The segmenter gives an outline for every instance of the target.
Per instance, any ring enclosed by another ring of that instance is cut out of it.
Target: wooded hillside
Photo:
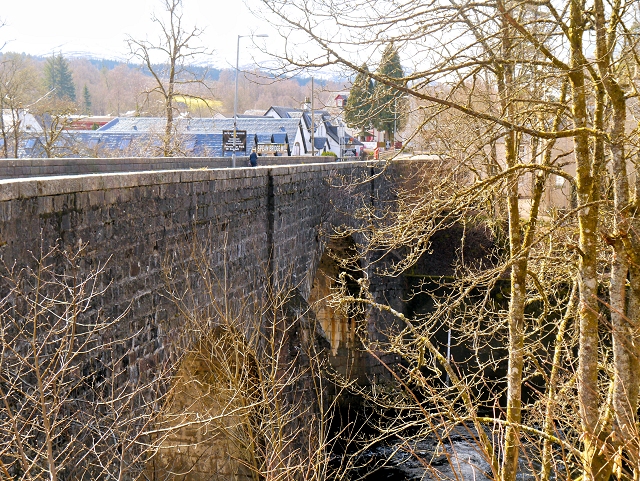
[[[141,66],[106,59],[66,58],[75,85],[77,113],[120,116],[129,113],[146,116],[162,115],[162,107],[157,100],[142,93],[153,80]],[[250,72],[240,71],[238,101],[238,112],[242,113],[248,110],[265,111],[272,105],[296,107],[311,95],[310,78],[276,79],[258,71]],[[6,86],[14,76],[26,76],[29,80],[16,86],[24,107],[34,103],[48,92],[45,70],[47,59],[7,52],[0,54],[0,77]],[[198,66],[192,68],[206,74],[207,87],[200,86],[194,94],[210,100],[208,108],[201,103],[185,102],[185,108],[193,116],[209,117],[219,113],[228,116],[233,115],[234,87],[234,69],[208,69]],[[332,101],[336,92],[344,88],[341,84],[334,82],[316,82],[316,107],[321,108]]]

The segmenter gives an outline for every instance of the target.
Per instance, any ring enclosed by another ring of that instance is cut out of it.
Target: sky
[[[0,30],[0,47],[4,43],[3,51],[45,56],[60,52],[66,56],[91,56],[122,60],[129,59],[125,37],[129,34],[136,39],[155,38],[151,16],[154,11],[160,16],[162,11],[160,0],[110,0],[106,2],[95,2],[83,0],[0,0],[0,18],[5,24]],[[235,67],[237,35],[271,34],[269,38],[256,38],[257,43],[269,46],[269,41],[276,42],[276,33],[250,12],[258,7],[257,0],[183,0],[185,24],[204,28],[203,43],[214,51],[211,63],[220,68]],[[259,61],[264,59],[248,39],[241,39],[240,64],[245,65],[255,58]]]

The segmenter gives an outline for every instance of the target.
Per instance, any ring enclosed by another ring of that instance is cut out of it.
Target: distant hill
[[[77,59],[86,60],[92,64],[98,70],[106,69],[107,71],[112,70],[119,66],[126,66],[132,68],[138,68],[146,75],[150,75],[149,71],[141,65],[118,59],[100,58],[80,53],[67,55],[67,59]],[[235,71],[228,68],[223,69],[212,66],[195,65],[189,67],[189,70],[200,77],[206,72],[206,79],[210,81],[219,81],[221,72],[226,71]],[[348,83],[348,80],[342,76],[328,73],[322,73],[315,77],[315,84],[319,87],[323,87],[330,83]],[[311,80],[311,75],[300,74],[290,77],[301,86],[307,86]],[[38,61],[45,61],[47,57],[39,56],[29,56]],[[241,66],[241,71],[246,71],[250,70],[250,66]],[[274,76],[265,72],[264,76]],[[153,66],[160,67],[160,63]]]
[[[120,59],[100,58],[79,54],[67,56],[75,85],[79,113],[120,116],[125,115],[162,115],[162,103],[157,96],[143,94],[153,88],[153,79],[145,67]],[[298,75],[291,78],[277,78],[270,72],[249,71],[250,65],[242,69],[239,79],[238,100],[238,110],[241,114],[244,110],[265,111],[272,106],[300,107],[306,98],[311,96],[310,75]],[[235,75],[234,69],[196,65],[189,68],[198,77],[205,76],[206,86],[194,86],[183,93],[205,99],[207,108],[191,101],[188,106],[189,113],[195,116],[211,116],[216,114],[231,115],[233,111]],[[325,74],[315,77],[315,96],[317,109],[332,105],[337,92],[344,91],[348,81]],[[24,68],[32,69],[31,77],[38,88],[25,100],[25,105],[35,101],[46,93],[43,74],[47,57],[18,54]],[[17,55],[7,52],[1,52],[0,60]]]

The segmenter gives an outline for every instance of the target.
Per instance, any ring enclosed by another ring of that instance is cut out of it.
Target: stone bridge
[[[189,409],[216,414],[231,401],[223,395],[203,394],[202,387],[193,387],[189,382],[213,368],[202,359],[202,351],[212,352],[229,342],[215,338],[199,339],[205,323],[212,332],[220,329],[221,317],[234,317],[234,326],[244,331],[245,341],[268,326],[268,308],[284,313],[284,317],[301,319],[289,334],[280,336],[281,342],[290,344],[278,365],[307,358],[296,351],[304,338],[329,348],[334,367],[341,372],[360,362],[354,348],[354,322],[324,306],[318,312],[321,328],[310,327],[302,307],[328,294],[333,284],[325,274],[338,275],[339,265],[325,254],[330,228],[345,221],[344,215],[363,201],[372,202],[379,190],[388,190],[390,180],[380,177],[347,190],[331,187],[347,180],[369,178],[378,171],[377,165],[357,162],[209,169],[205,161],[193,159],[197,169],[186,169],[189,163],[156,165],[175,169],[124,173],[127,164],[120,159],[78,167],[67,159],[63,162],[37,160],[38,165],[17,164],[2,173],[5,177],[85,172],[97,169],[103,173],[46,177],[26,177],[0,180],[0,255],[5,266],[4,275],[12,268],[33,267],[41,256],[56,245],[60,250],[49,261],[59,273],[64,269],[61,252],[81,252],[76,258],[79,275],[100,268],[99,295],[92,299],[87,315],[121,320],[105,334],[107,339],[119,338],[125,340],[110,349],[118,367],[132,384],[149,383],[185,348],[191,353],[169,369],[174,384],[182,384],[181,394],[162,401],[167,418]],[[223,478],[248,475],[229,453],[239,450],[217,434],[214,441],[201,443],[177,461],[161,449],[158,466],[191,473],[185,479],[201,479],[203,474],[215,472]],[[164,441],[171,445],[195,445],[188,439],[202,438],[203,433],[193,426]],[[301,375],[288,394],[302,402],[318,402],[304,394],[314,381]],[[234,363],[225,357],[238,350],[236,346],[212,361],[219,366]],[[366,371],[360,375],[375,376],[375,366],[369,365]],[[8,296],[6,282],[1,294]],[[261,319],[253,325],[249,317]],[[289,300],[275,307],[279,299]],[[290,327],[279,327],[281,334]]]

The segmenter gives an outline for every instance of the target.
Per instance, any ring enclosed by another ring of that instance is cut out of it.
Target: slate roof
[[[78,133],[83,141],[101,148],[116,151],[132,150],[137,145],[137,155],[153,155],[161,143],[158,137],[163,133],[165,126],[165,118],[133,117],[135,118],[117,118],[95,131]],[[232,152],[222,152],[222,130],[233,130],[233,119],[221,119],[207,118],[185,119],[175,119],[175,129],[181,137],[180,146],[185,154],[198,156],[202,155],[231,156]],[[300,119],[276,119],[268,117],[237,117],[237,130],[247,130],[247,153],[258,143],[288,143],[290,139],[295,139],[300,128]]]
[[[146,132],[117,132],[79,131],[73,133],[74,139],[80,144],[85,145],[87,150],[92,151],[106,150],[115,153],[119,153],[123,156],[130,155],[145,157],[151,157],[161,155],[162,143],[161,139],[152,133]],[[202,156],[222,156],[222,132],[210,133],[191,133],[182,135],[177,148],[185,155]],[[257,136],[248,134],[247,141],[247,150],[250,151],[255,145]],[[232,152],[225,152],[224,156],[230,156]],[[244,155],[244,151],[239,154]]]
[[[281,118],[295,118],[299,117],[304,116],[310,119],[310,110],[304,109],[287,107],[277,106],[272,106],[265,114],[272,110]],[[321,117],[326,120],[331,117],[330,113],[326,110],[322,110],[314,109],[314,115],[316,118]]]
[[[339,143],[339,140],[338,127],[332,125],[327,123],[326,125],[325,123],[325,128],[328,136],[332,138],[335,142]]]
[[[325,137],[314,137],[313,141],[315,149],[318,150],[323,150],[327,144],[328,139]]]
[[[265,114],[271,110],[272,110],[281,118],[291,118],[290,113],[293,112],[303,112],[303,110],[302,109],[286,107],[278,106],[273,106],[266,112],[265,113]]]
[[[18,148],[18,158],[40,158],[46,156],[43,137],[35,137],[22,138]],[[76,143],[76,139],[64,132],[50,145],[50,149],[56,157],[70,157],[77,154],[79,145]]]
[[[340,137],[338,127],[330,124],[326,124],[326,130],[328,135],[336,142],[340,143]],[[342,140],[342,145],[363,145],[358,139],[354,137],[345,133]]]
[[[276,119],[268,117],[250,118],[238,117],[237,122],[237,130],[246,130],[248,135],[261,135],[280,133],[286,133],[289,139],[295,139],[300,125],[300,119]],[[151,133],[162,133],[165,125],[165,118],[136,117],[132,118],[117,118],[100,128],[95,132],[128,133],[144,132]],[[176,119],[175,124],[176,131],[185,135],[190,133],[197,134],[220,133],[224,130],[233,130],[233,119],[195,118],[197,119]]]
[[[273,135],[268,133],[259,133],[257,134],[258,142],[261,143],[272,143],[273,141]]]
[[[66,131],[56,147],[58,156],[95,156],[104,155],[152,157],[162,155],[162,136],[167,122],[163,117],[117,117],[96,130],[86,130]],[[238,117],[237,122],[237,129],[247,131],[247,150],[239,155],[245,155],[259,143],[292,144],[299,139],[298,135],[302,130],[301,142],[302,152],[307,152],[309,131],[308,127],[311,123],[310,111],[280,107],[273,107],[293,114],[294,118],[250,117]],[[223,130],[233,130],[233,118],[177,118],[174,125],[178,140],[177,150],[184,155],[201,156],[231,156],[232,152],[223,152],[222,135]],[[33,146],[23,146],[21,156],[34,157],[42,157],[42,146],[35,142]],[[329,146],[328,137],[315,137],[315,149],[323,150]],[[329,114],[322,111],[314,111],[318,122]],[[328,124],[327,135],[337,135],[337,129]]]
[[[288,138],[288,136],[286,132],[277,132],[279,133],[274,133],[272,137],[272,142],[282,144],[289,143]]]

